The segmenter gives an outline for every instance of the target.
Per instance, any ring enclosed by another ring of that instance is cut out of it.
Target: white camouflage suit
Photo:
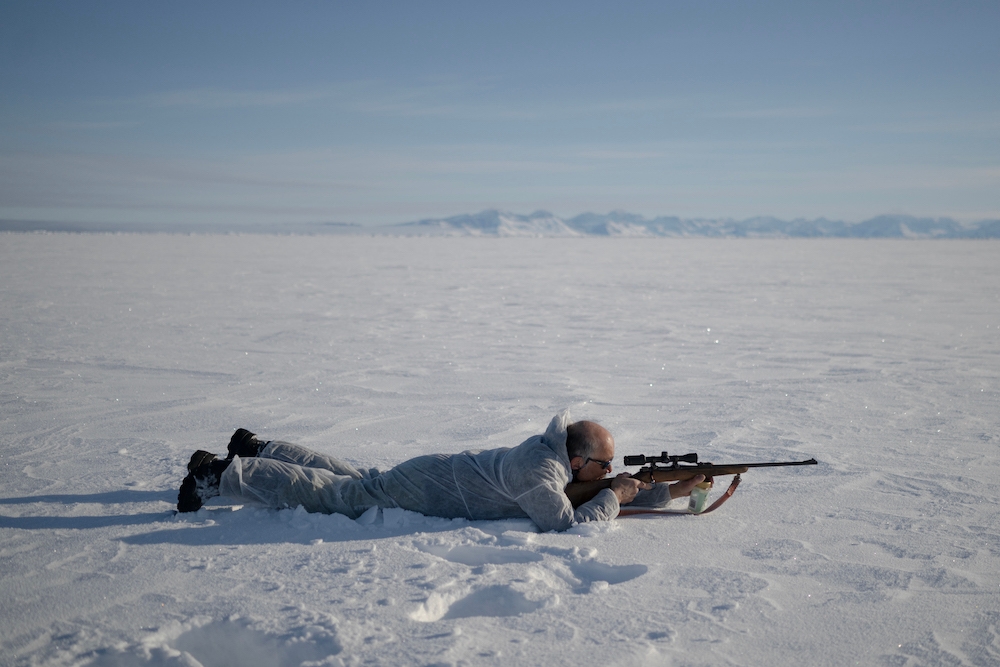
[[[280,440],[270,442],[256,458],[235,458],[220,478],[220,494],[235,501],[260,504],[274,508],[304,507],[308,512],[339,513],[355,519],[372,507],[401,508],[431,516],[480,520],[529,517],[542,531],[565,530],[576,522],[611,520],[617,516],[621,505],[611,489],[603,489],[596,497],[574,510],[564,490],[573,477],[566,447],[567,427],[570,423],[568,410],[555,415],[544,434],[532,436],[517,447],[422,456],[406,461],[385,472],[361,471],[336,459]]]

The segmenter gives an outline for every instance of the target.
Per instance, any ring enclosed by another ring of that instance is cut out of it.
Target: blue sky
[[[544,209],[565,216],[622,209],[649,216],[827,218],[858,221],[886,212],[949,217],[967,221],[1000,217],[1000,2],[502,2],[2,2],[0,15],[0,219],[135,222],[397,222],[497,208],[523,213]]]

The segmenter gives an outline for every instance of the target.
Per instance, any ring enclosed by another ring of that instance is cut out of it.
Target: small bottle
[[[699,514],[704,511],[708,499],[709,491],[712,488],[713,482],[709,480],[704,481],[704,482],[697,484],[690,494],[688,509],[689,513]]]

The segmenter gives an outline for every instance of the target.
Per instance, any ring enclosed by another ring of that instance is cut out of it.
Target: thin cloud
[[[240,89],[205,87],[157,92],[124,99],[103,99],[96,102],[119,105],[126,104],[157,108],[226,109],[266,107],[290,107],[323,103],[348,110],[391,115],[449,115],[455,112],[455,105],[443,101],[459,95],[461,91],[454,85],[436,83],[423,86],[391,87],[376,81],[355,81],[351,82],[292,88],[257,89]]]
[[[583,159],[632,161],[635,160],[650,160],[663,159],[669,157],[669,153],[662,151],[615,149],[596,149],[594,150],[583,150],[579,152],[579,157]]]
[[[54,121],[45,125],[50,129],[60,131],[95,131],[112,130],[135,127],[142,125],[137,121]]]
[[[128,104],[152,108],[181,108],[208,110],[273,107],[291,107],[318,104],[348,112],[398,118],[455,118],[480,120],[531,121],[611,114],[639,114],[666,111],[683,107],[683,100],[656,98],[640,98],[553,102],[530,98],[514,100],[503,97],[500,88],[489,80],[477,81],[438,80],[404,85],[394,85],[380,81],[364,80],[297,88],[257,90],[208,87],[157,92],[125,99],[101,100],[97,102],[117,105]]]
[[[816,107],[775,107],[773,108],[743,109],[713,112],[706,115],[711,118],[739,119],[780,120],[805,119],[820,118],[836,115],[836,111],[832,109]]]
[[[334,93],[328,90],[320,89],[290,90],[231,90],[215,88],[199,88],[194,89],[171,91],[146,95],[133,99],[135,103],[155,107],[184,107],[206,109],[246,108],[252,107],[295,106],[334,98]]]
[[[986,133],[994,135],[1000,130],[1000,121],[995,118],[929,119],[922,119],[894,120],[881,123],[871,123],[860,125],[856,129],[867,131],[894,134],[971,134]]]

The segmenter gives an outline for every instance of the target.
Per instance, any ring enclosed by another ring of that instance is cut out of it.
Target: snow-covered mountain
[[[714,237],[771,238],[1000,238],[1000,220],[984,220],[976,223],[962,224],[950,218],[921,218],[904,215],[883,215],[856,224],[819,218],[810,220],[800,218],[788,221],[772,217],[756,217],[743,220],[687,218],[664,216],[648,219],[641,215],[618,210],[605,214],[584,213],[566,220],[546,211],[537,211],[528,215],[490,209],[479,213],[377,226],[333,222],[317,223],[215,224],[70,223],[0,220],[0,231],[223,233],[311,234],[433,236],[534,237],[569,237],[592,236],[622,237]]]
[[[798,237],[885,238],[1000,238],[1000,219],[964,225],[950,218],[921,218],[904,215],[884,215],[854,224],[824,218],[784,220],[772,217],[757,217],[744,220],[722,219],[684,219],[674,216],[664,216],[651,219],[619,210],[604,214],[585,213],[565,220],[547,211],[537,211],[527,216],[496,210],[488,210],[478,213],[378,227],[381,232],[424,235],[487,236],[626,236],[669,237],[744,237],[773,238]]]
[[[581,232],[573,228],[561,219],[546,211],[538,211],[527,216],[495,210],[486,210],[476,214],[465,214],[442,219],[427,219],[415,222],[384,226],[380,228],[388,231],[397,230],[429,235],[507,236],[580,236]]]

